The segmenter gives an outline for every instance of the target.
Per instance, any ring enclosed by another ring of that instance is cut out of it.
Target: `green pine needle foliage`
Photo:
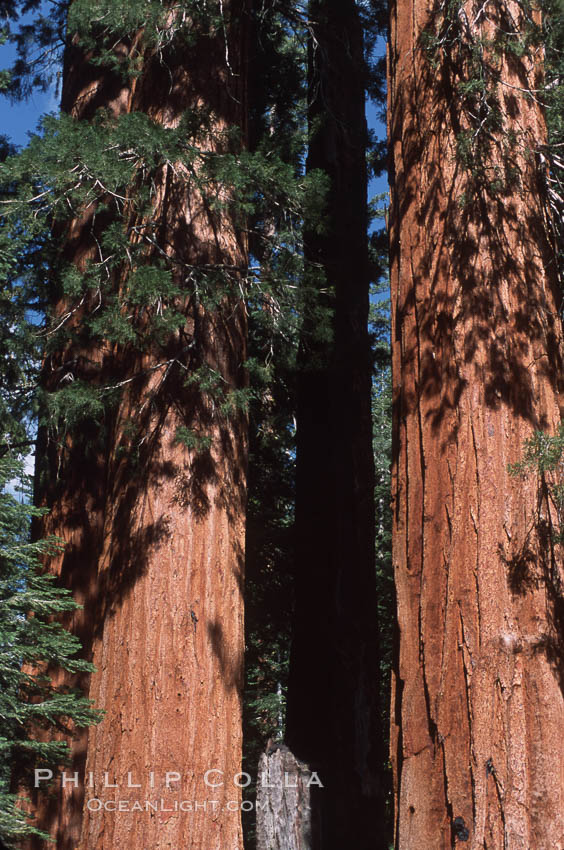
[[[551,543],[564,544],[564,423],[561,423],[555,434],[551,435],[542,431],[537,431],[525,442],[522,460],[510,466],[509,470],[512,476],[526,478],[534,475],[537,482],[537,491],[536,520],[537,526],[548,523]]]
[[[52,576],[41,572],[41,559],[61,546],[56,539],[31,542],[29,537],[30,521],[44,512],[29,504],[29,482],[22,472],[23,462],[8,455],[0,458],[0,838],[8,844],[27,835],[40,834],[26,818],[18,804],[18,796],[10,791],[11,769],[18,776],[23,787],[32,785],[34,768],[55,766],[67,762],[68,744],[57,740],[38,740],[38,732],[62,731],[99,722],[101,715],[83,695],[66,688],[53,688],[50,672],[62,668],[70,673],[92,672],[92,665],[78,656],[80,642],[57,622],[57,617],[78,607],[67,590],[57,586]],[[19,481],[19,490],[14,494],[15,481]]]
[[[548,166],[547,189],[547,196],[549,211],[549,223],[552,230],[557,257],[561,287],[564,281],[564,84],[564,3],[560,0],[543,0],[543,42],[545,50],[545,77],[542,97],[546,107],[545,112],[548,130],[548,145],[541,153],[543,164]]]
[[[93,122],[79,122],[65,115],[44,118],[39,132],[21,154],[8,156],[0,167],[0,179],[7,190],[0,207],[6,243],[5,262],[21,289],[9,243],[19,243],[19,255],[27,258],[25,293],[40,305],[63,298],[69,307],[63,316],[46,314],[36,346],[43,353],[55,352],[72,342],[88,346],[113,344],[118,358],[127,350],[145,351],[152,346],[164,354],[169,340],[186,323],[186,299],[212,313],[229,294],[242,294],[251,302],[281,303],[280,318],[295,323],[297,282],[303,271],[302,220],[311,208],[317,208],[327,185],[323,174],[299,175],[294,163],[285,162],[272,151],[211,153],[202,149],[202,142],[209,130],[209,115],[187,112],[177,129],[164,128],[139,112],[113,120],[101,112]],[[210,209],[228,203],[233,220],[251,225],[257,267],[233,269],[220,265],[189,265],[163,245],[160,224],[151,217],[160,172],[168,167],[182,172],[186,190],[201,193]],[[66,222],[91,204],[97,205],[99,220],[106,211],[110,223],[95,235],[100,254],[81,272],[63,261],[52,228],[56,222],[61,232]],[[69,372],[67,383],[51,395],[47,408],[51,422],[64,409],[66,430],[91,415],[97,421],[100,406],[116,399],[109,386],[86,385]],[[216,397],[217,410],[224,413],[239,406]],[[49,270],[38,259],[38,245],[44,246]],[[67,321],[81,309],[82,322]],[[117,292],[116,279],[127,281]]]

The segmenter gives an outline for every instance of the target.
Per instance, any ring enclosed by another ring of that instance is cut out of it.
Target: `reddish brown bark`
[[[245,319],[236,277],[246,266],[246,243],[229,212],[210,209],[179,162],[162,168],[158,175],[150,220],[157,223],[159,247],[173,259],[173,274],[187,285],[185,301],[174,305],[184,311],[187,324],[163,345],[149,344],[141,354],[109,343],[96,350],[71,346],[44,364],[44,381],[49,389],[57,388],[62,370],[100,385],[125,382],[119,407],[107,416],[101,434],[70,433],[62,446],[43,435],[47,468],[42,500],[52,508],[41,530],[67,540],[64,556],[49,564],[85,606],[73,623],[96,667],[87,690],[97,706],[107,712],[102,722],[73,740],[73,770],[79,770],[80,788],[59,788],[50,804],[41,793],[36,800],[41,820],[57,840],[57,848],[100,850],[125,846],[217,850],[241,847],[240,790],[233,782],[241,765],[241,698],[243,655],[243,578],[246,459],[246,417],[241,413],[221,417],[196,384],[186,386],[185,376],[204,363],[217,372],[227,390],[244,387]],[[88,62],[78,49],[68,55],[62,106],[80,119],[90,118],[98,105],[116,114],[140,110],[166,127],[176,127],[185,109],[205,105],[213,112],[212,131],[202,144],[211,150],[222,150],[217,133],[232,126],[244,127],[245,91],[245,3],[234,0],[222,8],[235,21],[216,37],[207,36],[164,57],[146,54],[143,74],[127,86]],[[184,265],[230,266],[232,288],[213,309],[196,303]],[[67,258],[81,267],[96,251],[92,212],[71,224],[65,246]],[[210,449],[196,452],[176,440],[179,425],[212,438]],[[139,802],[143,810],[111,812],[88,800]],[[174,811],[175,801],[191,801],[194,810]],[[204,774],[212,768],[223,772],[208,777],[218,788],[205,785]],[[56,309],[61,316],[69,305],[61,300]]]
[[[391,18],[389,94],[392,171],[391,251],[394,391],[394,563],[397,585],[399,638],[392,707],[392,748],[396,802],[396,847],[400,850],[445,850],[460,845],[491,850],[563,847],[564,828],[564,773],[562,755],[564,664],[562,636],[562,568],[550,540],[550,512],[534,475],[523,481],[509,476],[508,464],[521,460],[524,440],[537,428],[553,432],[559,420],[562,336],[542,201],[542,172],[533,153],[547,137],[539,105],[521,89],[539,87],[540,73],[535,59],[500,59],[499,97],[507,128],[518,134],[514,151],[502,151],[502,134],[490,145],[490,169],[511,159],[520,171],[520,183],[496,196],[480,181],[468,196],[471,179],[456,153],[456,134],[468,127],[457,88],[453,55],[445,47],[434,69],[417,42],[424,29],[437,21],[429,2],[394,3]],[[476,17],[481,4],[466,3],[457,21],[469,21],[477,35],[491,36],[495,27],[522,21],[517,3],[487,3],[486,15]]]

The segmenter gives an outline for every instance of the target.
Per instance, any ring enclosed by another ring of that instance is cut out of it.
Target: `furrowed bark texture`
[[[117,410],[108,414],[97,445],[94,434],[70,434],[62,446],[44,434],[43,502],[52,509],[41,530],[68,541],[63,557],[49,564],[84,605],[73,624],[97,669],[89,684],[89,695],[106,714],[102,722],[73,740],[73,770],[79,770],[80,787],[56,787],[52,801],[37,795],[38,816],[62,850],[105,850],[120,847],[234,850],[242,845],[239,810],[226,810],[225,803],[241,799],[232,779],[241,769],[241,697],[243,658],[243,582],[246,457],[246,416],[237,413],[221,417],[197,384],[186,385],[185,377],[204,363],[220,375],[224,388],[244,387],[245,317],[235,277],[246,268],[246,245],[228,209],[212,210],[180,162],[162,168],[156,180],[151,218],[160,250],[174,259],[173,274],[186,285],[186,297],[177,304],[186,316],[185,326],[162,345],[151,344],[142,353],[106,343],[97,350],[67,349],[44,363],[43,378],[48,389],[55,389],[63,373],[104,385],[126,381]],[[212,131],[203,143],[210,150],[226,149],[217,134],[234,126],[244,127],[245,91],[245,2],[223,2],[224,14],[233,16],[223,32],[180,47],[165,56],[147,55],[142,74],[127,85],[90,64],[77,48],[68,52],[62,107],[79,119],[89,119],[102,105],[115,115],[140,110],[166,127],[175,127],[186,109],[203,106],[212,110]],[[214,307],[198,304],[186,268],[217,264],[236,269],[225,293]],[[69,226],[65,253],[80,269],[97,251],[92,209]],[[180,425],[212,438],[209,450],[192,451],[175,439]],[[180,801],[213,800],[218,803],[192,811],[174,810]],[[114,813],[88,800],[114,805],[128,799],[130,812]],[[212,768],[223,772],[210,778],[222,787],[207,788],[203,775]],[[60,301],[56,308],[61,316],[68,306]],[[140,216],[128,224],[144,225]],[[159,807],[145,810],[145,800]],[[142,810],[130,811],[137,800]]]
[[[564,847],[564,700],[562,567],[557,548],[551,543],[552,519],[544,485],[532,474],[524,479],[509,476],[508,465],[522,459],[524,442],[536,428],[553,433],[559,421],[562,337],[552,259],[543,212],[543,170],[535,153],[547,137],[539,105],[522,90],[540,88],[539,56],[496,59],[501,81],[497,93],[505,126],[496,136],[490,130],[489,181],[472,178],[462,164],[456,141],[471,125],[462,108],[453,47],[444,47],[434,68],[418,40],[427,27],[436,32],[440,13],[424,0],[393,4],[389,58],[390,138],[392,161],[391,270],[394,409],[394,518],[393,557],[397,584],[399,644],[395,663],[392,708],[392,756],[395,778],[397,850],[443,850],[461,845],[492,850],[545,850]],[[466,4],[455,19],[467,23],[476,38],[518,28],[523,19],[517,3]],[[494,193],[493,176],[507,178],[510,164],[521,176]],[[518,144],[502,146],[512,130]]]
[[[309,784],[311,773],[307,765],[297,760],[288,748],[283,745],[272,745],[260,758],[258,768],[258,782],[256,802],[256,850],[311,850],[311,813]]]
[[[332,341],[321,335],[318,317],[304,319],[298,394],[296,528],[296,604],[288,695],[287,742],[293,753],[321,775],[325,788],[312,790],[312,848],[386,847],[382,824],[383,790],[379,775],[381,736],[378,726],[378,647],[374,553],[374,477],[371,423],[371,361],[367,326],[369,278],[367,247],[364,81],[362,31],[354,1],[311,2],[309,15],[315,26],[310,44],[310,124],[312,131],[307,168],[324,170],[330,179],[325,233],[306,234],[306,258],[323,269],[327,278],[321,289],[334,286],[334,297],[320,294],[318,301],[331,310]]]

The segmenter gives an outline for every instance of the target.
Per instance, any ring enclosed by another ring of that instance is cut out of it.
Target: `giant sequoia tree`
[[[59,249],[50,270],[48,341],[41,374],[44,408],[38,447],[37,499],[51,510],[40,532],[59,536],[67,546],[48,566],[84,607],[71,623],[98,672],[77,682],[106,713],[102,724],[73,740],[73,768],[81,780],[36,796],[41,825],[53,833],[59,848],[148,847],[235,848],[241,845],[240,815],[223,806],[240,795],[232,783],[241,766],[242,604],[246,459],[245,372],[245,320],[241,282],[248,266],[242,216],[234,204],[231,175],[244,138],[246,13],[245,0],[212,4],[132,4],[125,16],[121,4],[107,3],[94,16],[89,4],[78,1],[71,5],[64,65],[61,121],[51,121],[34,147],[41,152],[40,193],[26,204],[38,216],[47,212]],[[83,772],[92,777],[85,798],[114,799],[164,800],[169,812],[135,811],[114,816],[84,802]],[[215,810],[177,811],[166,800],[207,800],[204,773],[215,767],[224,772],[224,785],[214,788]],[[33,143],[19,174],[34,172]]]
[[[306,221],[305,248],[308,282],[315,293],[304,316],[300,343],[297,421],[296,537],[296,603],[288,696],[287,741],[293,752],[319,772],[325,786],[312,801],[313,846],[327,848],[387,846],[382,821],[384,796],[379,748],[377,612],[374,552],[374,474],[370,401],[371,361],[368,328],[369,286],[365,97],[366,75],[360,14],[353,0],[310,2],[311,35],[309,45],[309,127],[308,170],[321,169],[329,180],[324,222],[317,230]]]
[[[564,828],[564,786],[559,745],[564,721],[562,569],[553,533],[554,511],[544,475],[513,478],[507,466],[520,460],[525,439],[536,429],[552,433],[559,422],[562,340],[553,248],[546,210],[545,124],[537,95],[543,84],[537,13],[527,4],[508,1],[444,4],[415,0],[392,7],[389,81],[392,211],[391,234],[394,401],[394,561],[398,600],[399,646],[395,667],[392,724],[397,814],[397,848],[449,848],[466,841],[473,847],[520,849],[559,846]]]

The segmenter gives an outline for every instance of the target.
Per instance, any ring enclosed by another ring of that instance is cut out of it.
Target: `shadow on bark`
[[[415,45],[399,23],[392,39],[391,116],[390,136],[395,158],[390,176],[393,200],[390,260],[395,298],[394,383],[395,545],[397,554],[401,644],[393,665],[396,679],[393,756],[402,848],[416,822],[424,825],[430,799],[452,832],[459,816],[468,826],[474,813],[454,811],[452,801],[467,799],[475,805],[479,795],[470,773],[455,760],[472,741],[473,710],[487,704],[487,689],[471,691],[475,702],[468,710],[457,702],[467,687],[453,648],[446,645],[445,634],[454,637],[455,604],[465,616],[460,646],[464,647],[464,629],[471,620],[472,652],[488,634],[481,618],[480,596],[499,576],[500,608],[526,633],[535,615],[546,618],[531,644],[521,635],[513,647],[516,653],[543,654],[556,671],[560,688],[564,690],[564,605],[561,576],[561,553],[554,548],[552,533],[534,501],[507,484],[512,513],[502,537],[507,464],[519,461],[519,446],[533,430],[548,431],[556,426],[563,383],[561,293],[557,285],[555,255],[547,222],[546,171],[539,153],[544,133],[538,105],[516,89],[538,89],[542,80],[525,69],[534,63],[502,51],[496,54],[497,72],[488,79],[503,79],[509,86],[495,85],[501,124],[489,128],[478,146],[481,111],[472,125],[472,104],[464,101],[464,85],[472,83],[470,56],[456,27],[465,25],[462,13],[444,23],[445,5],[436,3],[427,25],[441,45],[435,65],[423,44]],[[423,793],[412,743],[418,736],[433,743],[436,786]],[[507,23],[502,5],[491,6],[485,26],[503,30]],[[449,724],[468,719],[468,730],[460,728],[458,752],[445,737]],[[500,560],[490,567],[483,555],[493,546]],[[532,601],[512,605],[508,587],[514,597],[534,594]],[[404,24],[405,7],[398,4],[391,14]],[[403,770],[412,786],[402,788]],[[404,801],[413,796],[413,810]],[[466,140],[476,147],[465,151]]]
[[[539,501],[532,532],[538,541],[538,547],[536,551],[526,543],[517,554],[508,558],[504,546],[499,545],[499,557],[507,568],[510,587],[514,595],[524,597],[533,590],[544,588],[548,601],[545,624],[545,633],[534,642],[527,645],[518,644],[515,648],[515,652],[529,652],[533,654],[544,654],[551,665],[556,672],[561,689],[564,694],[564,644],[562,638],[564,634],[564,597],[561,565],[562,563],[562,545],[556,538],[556,530],[551,520],[540,517],[540,506],[544,504],[549,509],[546,483],[540,475],[538,494]]]

